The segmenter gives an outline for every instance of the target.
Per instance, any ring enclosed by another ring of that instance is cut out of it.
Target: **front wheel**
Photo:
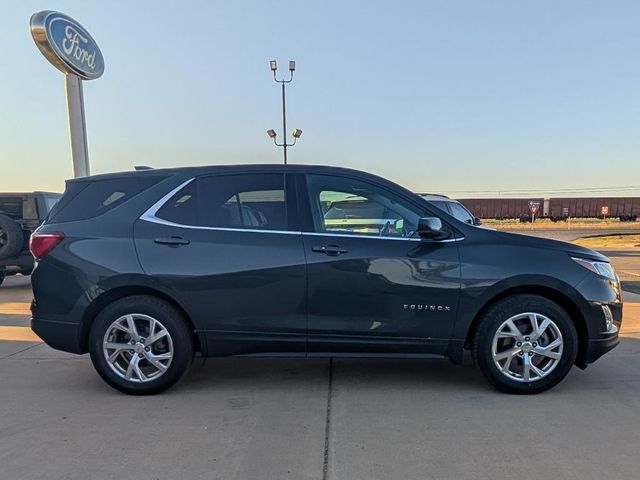
[[[89,348],[92,361],[100,376],[112,387],[128,394],[143,395],[159,393],[171,387],[185,374],[193,359],[194,353],[193,336],[182,313],[169,303],[151,296],[132,296],[115,301],[100,312],[92,324],[89,341]]]
[[[576,359],[578,344],[577,332],[571,318],[559,305],[543,297],[532,295],[514,295],[498,302],[489,308],[480,319],[472,344],[472,353],[482,372],[489,382],[501,391],[516,394],[535,394],[548,390],[560,382],[569,372]]]

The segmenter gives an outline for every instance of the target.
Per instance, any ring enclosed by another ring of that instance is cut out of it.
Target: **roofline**
[[[324,165],[290,164],[268,164],[236,164],[214,165],[179,167],[122,171],[69,179],[66,182],[83,182],[115,178],[134,175],[147,176],[168,176],[173,175],[190,176],[188,175],[197,176],[218,173],[233,173],[242,171],[247,172],[255,171],[256,172],[268,171],[277,172],[317,172],[341,174],[350,174],[360,176],[366,176],[381,181],[389,182],[389,181],[377,175],[362,171],[345,167]]]

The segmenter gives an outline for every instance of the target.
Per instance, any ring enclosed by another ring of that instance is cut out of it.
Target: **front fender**
[[[523,274],[503,279],[490,285],[474,284],[462,284],[459,313],[454,329],[453,339],[465,339],[474,322],[482,311],[498,300],[512,294],[520,294],[527,293],[545,296],[552,300],[563,299],[561,303],[568,302],[581,314],[581,322],[589,313],[589,304],[575,287],[557,278],[545,275],[533,274]],[[569,311],[570,315],[575,312]]]

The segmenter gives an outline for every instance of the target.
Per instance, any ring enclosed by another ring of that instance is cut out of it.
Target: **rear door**
[[[306,269],[301,234],[293,225],[288,198],[295,193],[282,173],[265,172],[261,173],[212,175],[193,179],[146,212],[135,225],[136,244],[143,270],[175,292],[207,341],[209,352],[214,355],[282,352],[304,354],[306,331]]]
[[[308,263],[308,299],[309,321],[308,351],[309,355],[329,352],[394,353],[443,353],[448,343],[456,317],[460,292],[460,267],[456,240],[437,242],[424,242],[414,236],[419,217],[432,215],[417,202],[413,202],[381,185],[346,176],[307,174],[301,181],[300,191],[306,191],[302,202],[313,220],[304,235],[304,245]]]

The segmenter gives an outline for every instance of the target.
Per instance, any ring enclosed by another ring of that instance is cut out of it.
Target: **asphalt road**
[[[28,279],[11,278],[0,292],[0,480],[100,479],[346,479],[500,479],[515,476],[526,479],[638,479],[640,425],[640,303],[627,303],[622,344],[584,372],[574,368],[565,381],[550,392],[534,397],[502,395],[488,386],[468,358],[463,366],[455,366],[446,361],[382,360],[219,359],[197,360],[184,381],[165,394],[152,397],[131,397],[115,392],[98,379],[87,356],[75,356],[54,351],[25,334],[20,342],[20,331],[9,330],[28,325],[27,302],[30,297]]]
[[[577,228],[569,229],[563,228],[547,229],[537,228],[533,229],[529,228],[507,229],[500,229],[503,231],[540,237],[549,238],[565,241],[572,241],[580,238],[593,236],[612,235],[625,234],[623,235],[636,234],[640,234],[640,228],[637,228],[632,225],[625,228]]]

